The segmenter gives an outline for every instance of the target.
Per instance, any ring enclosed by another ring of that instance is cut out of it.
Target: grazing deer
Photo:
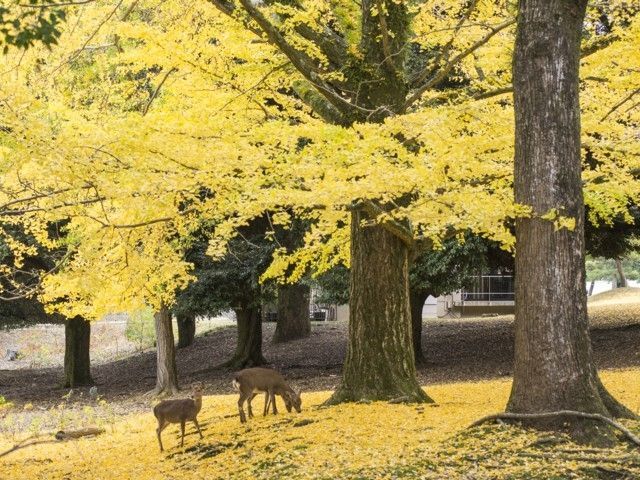
[[[201,409],[202,405],[202,387],[198,385],[194,387],[192,398],[166,400],[162,401],[155,406],[153,410],[154,414],[158,421],[158,426],[156,430],[161,453],[163,451],[163,447],[161,439],[161,432],[171,423],[180,423],[182,436],[181,441],[181,446],[184,446],[184,441],[185,425],[186,421],[193,421],[201,438],[203,438],[197,419],[197,416]]]
[[[244,401],[247,401],[248,411],[249,417],[253,417],[251,402],[256,395],[261,392],[265,392],[265,404],[263,414],[265,417],[268,412],[269,406],[272,406],[273,414],[277,414],[275,395],[280,395],[284,400],[287,411],[291,413],[292,407],[299,413],[301,412],[301,399],[300,394],[295,392],[285,381],[281,374],[274,370],[265,368],[249,368],[236,373],[233,382],[234,388],[239,391],[240,395],[238,405],[241,423],[246,423],[246,417],[243,408]]]

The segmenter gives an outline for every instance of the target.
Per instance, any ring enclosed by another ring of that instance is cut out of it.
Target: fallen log
[[[88,427],[82,429],[71,431],[58,431],[55,435],[56,440],[60,440],[61,441],[73,439],[80,438],[84,436],[93,436],[101,434],[105,432],[105,428],[93,427]]]
[[[38,439],[38,435],[28,437],[20,441],[4,452],[0,452],[0,458],[5,456],[15,451],[35,445],[57,443],[61,441],[66,441],[79,438],[86,436],[93,436],[105,433],[105,429],[97,427],[89,427],[71,431],[59,431],[54,434],[52,432],[46,435],[53,435],[54,439]]]

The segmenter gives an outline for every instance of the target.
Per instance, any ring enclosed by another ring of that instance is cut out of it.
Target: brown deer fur
[[[193,393],[193,398],[166,400],[162,401],[155,406],[153,410],[154,414],[158,421],[157,436],[160,447],[160,451],[164,451],[161,439],[161,432],[171,423],[179,423],[181,427],[181,446],[184,445],[185,422],[190,421],[194,423],[201,438],[203,438],[197,419],[197,416],[201,409],[202,405],[202,392],[201,387],[195,387]]]
[[[286,382],[282,375],[275,370],[264,368],[249,368],[236,373],[233,382],[234,387],[239,391],[240,395],[238,402],[238,406],[241,423],[247,422],[243,407],[244,402],[247,401],[247,405],[249,417],[253,417],[251,402],[256,395],[261,392],[265,392],[265,404],[263,414],[266,416],[270,405],[272,406],[273,414],[277,414],[275,395],[280,395],[284,400],[287,411],[291,413],[292,407],[299,413],[301,410],[301,399],[299,393],[296,393]]]

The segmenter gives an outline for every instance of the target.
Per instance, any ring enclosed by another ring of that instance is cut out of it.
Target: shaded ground
[[[512,318],[429,320],[424,323],[423,342],[427,363],[419,368],[420,382],[425,385],[455,381],[486,379],[512,375],[513,335]],[[346,324],[333,322],[313,324],[311,338],[286,344],[271,345],[275,324],[269,323],[264,325],[264,352],[267,359],[301,390],[332,390],[338,381],[346,349]],[[235,327],[220,329],[196,338],[194,345],[178,351],[177,364],[182,386],[188,386],[196,380],[205,383],[207,393],[232,393],[229,370],[215,368],[233,354],[236,337]],[[129,401],[130,406],[147,404],[137,396],[152,389],[155,383],[155,351],[150,351],[107,363],[94,365],[92,372],[100,395],[110,401]],[[58,387],[62,374],[62,368],[36,368],[16,370],[0,370],[0,393],[18,406],[28,402],[44,405],[54,405],[68,390]],[[640,366],[640,324],[616,327],[596,328],[591,331],[595,357],[599,368],[618,368]]]

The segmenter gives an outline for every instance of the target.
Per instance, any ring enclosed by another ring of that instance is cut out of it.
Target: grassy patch
[[[303,413],[251,418],[247,424],[241,425],[236,414],[236,395],[206,396],[200,418],[205,438],[200,441],[192,426],[188,426],[184,449],[179,447],[179,426],[170,426],[164,433],[165,454],[160,454],[155,436],[155,420],[151,412],[123,417],[102,436],[53,445],[39,445],[15,452],[0,459],[6,478],[90,479],[153,478],[189,479],[200,478],[261,479],[287,478],[334,479],[451,478],[497,479],[608,478],[640,478],[640,455],[623,444],[614,449],[596,451],[580,448],[561,436],[547,442],[548,434],[507,426],[484,426],[469,430],[467,426],[477,418],[503,409],[509,393],[510,380],[434,385],[427,389],[438,405],[409,405],[380,403],[343,405],[327,408],[320,406],[331,392],[303,393]],[[603,380],[613,393],[636,412],[640,411],[640,369],[603,372]],[[9,448],[14,440],[0,437],[0,451]],[[635,431],[640,433],[640,422],[624,422]]]

